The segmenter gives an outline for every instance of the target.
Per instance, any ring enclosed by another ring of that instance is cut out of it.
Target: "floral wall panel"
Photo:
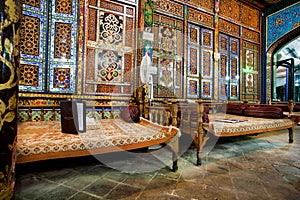
[[[253,100],[257,99],[259,90],[258,84],[259,85],[258,67],[259,59],[259,45],[248,42],[244,42],[243,45],[243,77],[242,90],[244,93],[244,98],[249,99],[253,99]]]
[[[204,50],[206,49],[202,50],[202,63],[201,61],[202,65],[202,69],[201,74],[203,79],[212,79],[213,77],[213,61],[212,57],[213,53],[211,50]]]
[[[239,86],[240,88],[240,66],[239,57],[240,51],[239,44],[239,40],[235,38],[228,36],[229,35],[220,34],[219,37],[219,49],[220,53],[219,68],[219,94],[220,94],[219,98],[225,100],[239,100],[240,96],[239,91],[240,91]]]
[[[199,85],[199,79],[197,78],[192,78],[188,77],[187,80],[187,98],[198,98],[199,96],[200,86],[199,88],[200,83]]]
[[[210,98],[208,99],[214,98],[211,92],[213,88],[213,62],[212,58],[213,54],[213,31],[206,29],[190,24],[188,26],[188,50],[187,55],[188,53],[187,66],[187,78],[192,78],[189,83],[187,80],[187,98],[198,98],[200,97],[204,99]],[[193,92],[191,94],[191,88],[195,88],[196,86],[199,90],[197,93]],[[193,79],[197,79],[197,86]],[[201,96],[195,96],[195,94],[199,95]],[[202,89],[198,88],[201,87]]]
[[[21,55],[20,68],[20,76],[19,91],[26,91],[43,92],[45,89],[46,80],[45,79],[46,59],[46,39],[47,15],[46,4],[44,0],[38,1],[23,1],[23,9],[21,21],[21,30],[20,51]]]
[[[153,66],[157,67],[157,74],[153,74],[154,97],[158,98],[169,97],[173,97],[182,98],[183,92],[183,66],[183,36],[182,32],[183,24],[181,20],[179,20],[159,14],[155,13],[154,16],[154,22],[153,31],[154,35],[153,48],[153,60],[152,62]]]
[[[190,76],[194,76],[199,77],[199,53],[198,48],[193,47],[189,47],[188,52],[188,70],[187,68],[188,72],[187,75]]]
[[[136,43],[135,42],[135,13],[136,7],[112,1],[100,1],[96,4],[95,2],[87,5],[87,11],[86,26],[92,28],[86,30],[86,37],[84,81],[84,85],[83,89],[86,94],[118,95],[127,96],[132,95],[134,78],[135,66],[134,52]]]
[[[201,82],[202,88],[201,93],[202,98],[207,99],[212,99],[213,97],[213,91],[212,93],[213,83],[212,85],[213,81],[211,80],[202,80],[202,84]]]

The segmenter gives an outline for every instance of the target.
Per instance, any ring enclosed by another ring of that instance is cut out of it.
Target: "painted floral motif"
[[[121,16],[119,16],[119,20],[115,15],[105,13],[105,14],[101,16],[100,23],[100,40],[104,40],[106,42],[110,44],[118,44],[122,42],[122,25]],[[103,16],[103,20],[102,18]]]
[[[154,5],[152,0],[149,0],[145,2],[144,13],[144,19],[145,23],[147,26],[151,26],[153,23],[153,15]]]
[[[121,71],[121,59],[122,61],[121,54],[120,56],[117,52],[109,51],[104,51],[101,53],[99,53],[98,57],[99,61],[98,68],[98,72],[97,74],[99,78],[100,76],[101,81],[109,81],[107,82],[116,81],[120,81]]]
[[[163,61],[162,59],[161,66],[160,81],[160,85],[167,87],[172,87],[173,85],[173,62],[170,62],[172,61],[168,59],[164,59]]]

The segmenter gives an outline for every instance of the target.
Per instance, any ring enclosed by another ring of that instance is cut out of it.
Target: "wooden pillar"
[[[17,0],[0,1],[0,76],[0,199],[14,199],[15,172],[17,128],[17,112],[18,90],[18,70],[20,58],[20,54],[18,49],[19,45],[19,33],[21,8],[21,2]]]

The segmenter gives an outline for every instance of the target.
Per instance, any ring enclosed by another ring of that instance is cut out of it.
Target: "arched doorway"
[[[267,50],[266,55],[266,101],[274,100],[273,101],[279,100],[282,101],[287,101],[289,97],[289,90],[288,81],[291,80],[288,76],[289,72],[288,68],[277,65],[279,61],[286,60],[290,60],[288,59],[294,60],[294,65],[298,65],[298,60],[295,62],[296,57],[300,56],[300,52],[298,52],[298,55],[296,54],[293,55],[293,49],[287,50],[292,46],[294,46],[296,42],[300,47],[300,39],[298,40],[300,33],[300,26],[288,33],[282,37],[277,41]],[[292,97],[296,102],[298,98],[294,94],[299,93],[294,87]],[[281,78],[276,79],[276,76],[280,76]],[[294,81],[291,87],[295,86]],[[293,73],[293,77],[297,78]],[[300,101],[300,94],[299,94],[299,103]],[[296,71],[299,75],[300,73]],[[299,78],[300,80],[300,75]]]

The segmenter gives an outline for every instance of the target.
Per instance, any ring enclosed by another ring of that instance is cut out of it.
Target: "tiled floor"
[[[108,154],[100,158],[107,165],[101,164],[94,156],[89,157],[77,158],[17,165],[16,199],[82,199],[86,200],[91,199],[142,199],[187,199],[194,200],[198,199],[227,200],[237,199],[241,200],[252,199],[274,199],[291,200],[300,198],[300,127],[295,127],[295,140],[293,144],[288,144],[287,130],[266,133],[255,136],[240,137],[220,139],[209,154],[204,158],[202,166],[195,166],[196,158],[195,149],[190,148],[182,154],[178,163],[180,169],[176,172],[169,171],[169,166],[162,167],[166,161],[148,153],[136,152],[139,156],[135,157],[125,156],[121,153]]]

